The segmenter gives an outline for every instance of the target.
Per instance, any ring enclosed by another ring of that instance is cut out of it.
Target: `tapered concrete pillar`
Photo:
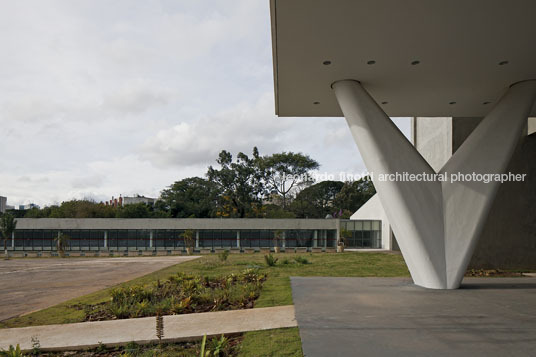
[[[485,183],[481,181],[461,182],[450,182],[452,175],[477,173],[496,174],[503,173],[519,139],[536,96],[536,81],[525,81],[513,85],[494,108],[482,121],[460,148],[438,173],[448,176],[448,181],[398,181],[384,178],[396,173],[435,176],[435,172],[366,91],[358,81],[346,80],[333,83],[332,87],[368,170],[373,174],[373,180],[381,202],[395,234],[415,284],[428,288],[451,289],[459,287],[486,217],[500,182]]]

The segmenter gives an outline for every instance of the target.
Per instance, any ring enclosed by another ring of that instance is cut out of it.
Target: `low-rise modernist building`
[[[355,221],[334,219],[199,219],[192,218],[180,219],[98,219],[66,219],[44,218],[38,219],[22,218],[17,220],[17,226],[8,249],[12,251],[52,251],[56,249],[55,238],[61,233],[69,236],[67,251],[82,251],[181,250],[185,248],[182,236],[185,230],[195,230],[195,249],[233,249],[240,250],[248,248],[258,249],[272,247],[276,244],[283,249],[304,248],[312,249],[317,248],[323,249],[336,247],[341,227],[351,232],[351,236],[347,240],[347,248],[366,248],[389,249],[389,242],[382,242],[381,222],[374,220]],[[278,241],[273,240],[277,235]]]

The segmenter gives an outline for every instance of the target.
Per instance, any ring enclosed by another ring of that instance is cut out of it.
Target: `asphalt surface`
[[[67,300],[87,294],[142,276],[169,266],[197,258],[194,257],[170,256],[168,257],[135,257],[113,258],[49,258],[0,260],[0,321],[52,306]]]
[[[409,279],[397,278],[304,278],[292,277],[291,282],[296,314],[305,356],[472,356],[536,356],[536,278],[465,278],[461,289],[456,290],[430,290],[414,286]]]

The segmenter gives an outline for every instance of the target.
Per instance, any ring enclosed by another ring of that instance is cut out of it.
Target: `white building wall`
[[[144,203],[147,204],[154,204],[156,200],[155,198],[143,197],[144,196],[140,196],[136,197],[122,197],[122,199],[123,205],[134,204]]]

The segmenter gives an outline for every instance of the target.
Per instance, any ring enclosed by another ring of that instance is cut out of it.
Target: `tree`
[[[61,205],[54,205],[40,209],[34,208],[27,211],[24,217],[27,218],[114,218],[116,215],[116,208],[88,200],[71,200],[62,202]]]
[[[215,183],[205,179],[197,177],[190,177],[176,182],[168,188],[162,191],[160,199],[155,205],[156,208],[169,211],[172,217],[181,218],[193,217],[200,218],[205,218],[214,217],[219,193],[218,187]]]
[[[281,153],[276,153],[272,155],[262,157],[259,161],[260,168],[266,188],[268,194],[276,193],[282,197],[282,207],[286,209],[288,201],[288,195],[297,190],[312,183],[311,172],[319,167],[319,163],[308,156],[300,153],[286,152]]]
[[[333,205],[339,209],[351,211],[352,213],[356,211],[376,193],[373,183],[367,176],[357,181],[351,181],[345,182],[339,193],[336,196]]]
[[[217,215],[224,217],[236,217],[243,218],[247,216],[254,215],[253,207],[260,204],[260,195],[263,190],[261,179],[261,175],[258,169],[258,165],[259,157],[257,148],[253,148],[253,158],[250,158],[242,152],[238,153],[236,161],[233,160],[232,154],[224,150],[220,152],[217,162],[221,168],[216,169],[211,166],[208,168],[207,177],[210,181],[217,185],[220,192],[218,200],[218,210]]]
[[[264,218],[296,218],[296,216],[293,212],[286,210],[279,206],[274,204],[266,204],[262,206],[262,213],[261,217]]]
[[[8,259],[7,243],[7,239],[11,238],[13,232],[15,231],[17,223],[14,216],[8,213],[6,213],[1,217],[0,222],[0,228],[2,235],[4,239],[4,250],[6,259]]]
[[[148,218],[152,216],[152,208],[142,202],[141,203],[124,205],[124,206],[118,208],[116,212],[116,218]]]
[[[334,205],[335,198],[345,183],[338,181],[322,181],[306,188],[297,194],[291,205],[291,210],[299,217],[308,218],[325,218],[328,214],[332,214],[340,209]]]

